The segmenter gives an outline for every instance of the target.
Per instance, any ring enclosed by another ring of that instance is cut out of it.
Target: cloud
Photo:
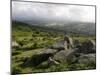
[[[12,18],[13,20],[24,21],[35,21],[39,22],[37,21],[45,22],[49,22],[47,21],[54,22],[61,22],[76,21],[91,22],[95,22],[95,7],[91,6],[87,6],[71,5],[56,4],[42,3],[28,2],[24,2],[12,1]]]

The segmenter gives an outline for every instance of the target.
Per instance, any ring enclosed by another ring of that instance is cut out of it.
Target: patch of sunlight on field
[[[88,39],[92,39],[95,40],[95,39],[94,35],[93,37],[83,37],[79,36],[81,37],[73,37],[73,39],[80,40],[80,42],[83,42]]]

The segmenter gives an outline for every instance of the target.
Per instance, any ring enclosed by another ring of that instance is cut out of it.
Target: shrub
[[[12,55],[17,55],[21,53],[20,51],[14,51],[13,50]]]
[[[21,72],[21,68],[19,67],[12,67],[12,75],[20,74]]]

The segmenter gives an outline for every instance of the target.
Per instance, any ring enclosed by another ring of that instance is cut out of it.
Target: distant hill
[[[15,30],[19,30],[23,31],[21,30],[26,31],[32,31],[36,30],[46,32],[53,32],[60,33],[64,33],[64,31],[62,30],[50,28],[42,25],[38,25],[34,24],[34,25],[21,22],[17,21],[12,21],[12,28],[15,32]]]
[[[79,22],[75,22],[64,24],[50,23],[47,24],[47,23],[42,24],[44,23],[40,24],[31,24],[22,22],[14,21],[12,23],[13,28],[18,27],[20,27],[26,31],[28,30],[29,31],[36,29],[38,29],[44,31],[60,32],[61,33],[73,33],[78,34],[91,35],[95,35],[96,31],[95,33],[96,29],[95,31],[96,28],[95,23],[89,23]]]
[[[54,24],[49,25],[45,25],[45,26],[50,28],[66,31],[64,32],[69,32],[81,34],[91,35],[95,35],[96,28],[95,23],[87,23],[77,22],[73,22],[75,23],[62,24],[56,24],[52,25]]]

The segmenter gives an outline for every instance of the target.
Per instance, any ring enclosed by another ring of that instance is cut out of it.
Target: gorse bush
[[[12,75],[20,74],[22,70],[20,67],[13,67],[12,70]]]

